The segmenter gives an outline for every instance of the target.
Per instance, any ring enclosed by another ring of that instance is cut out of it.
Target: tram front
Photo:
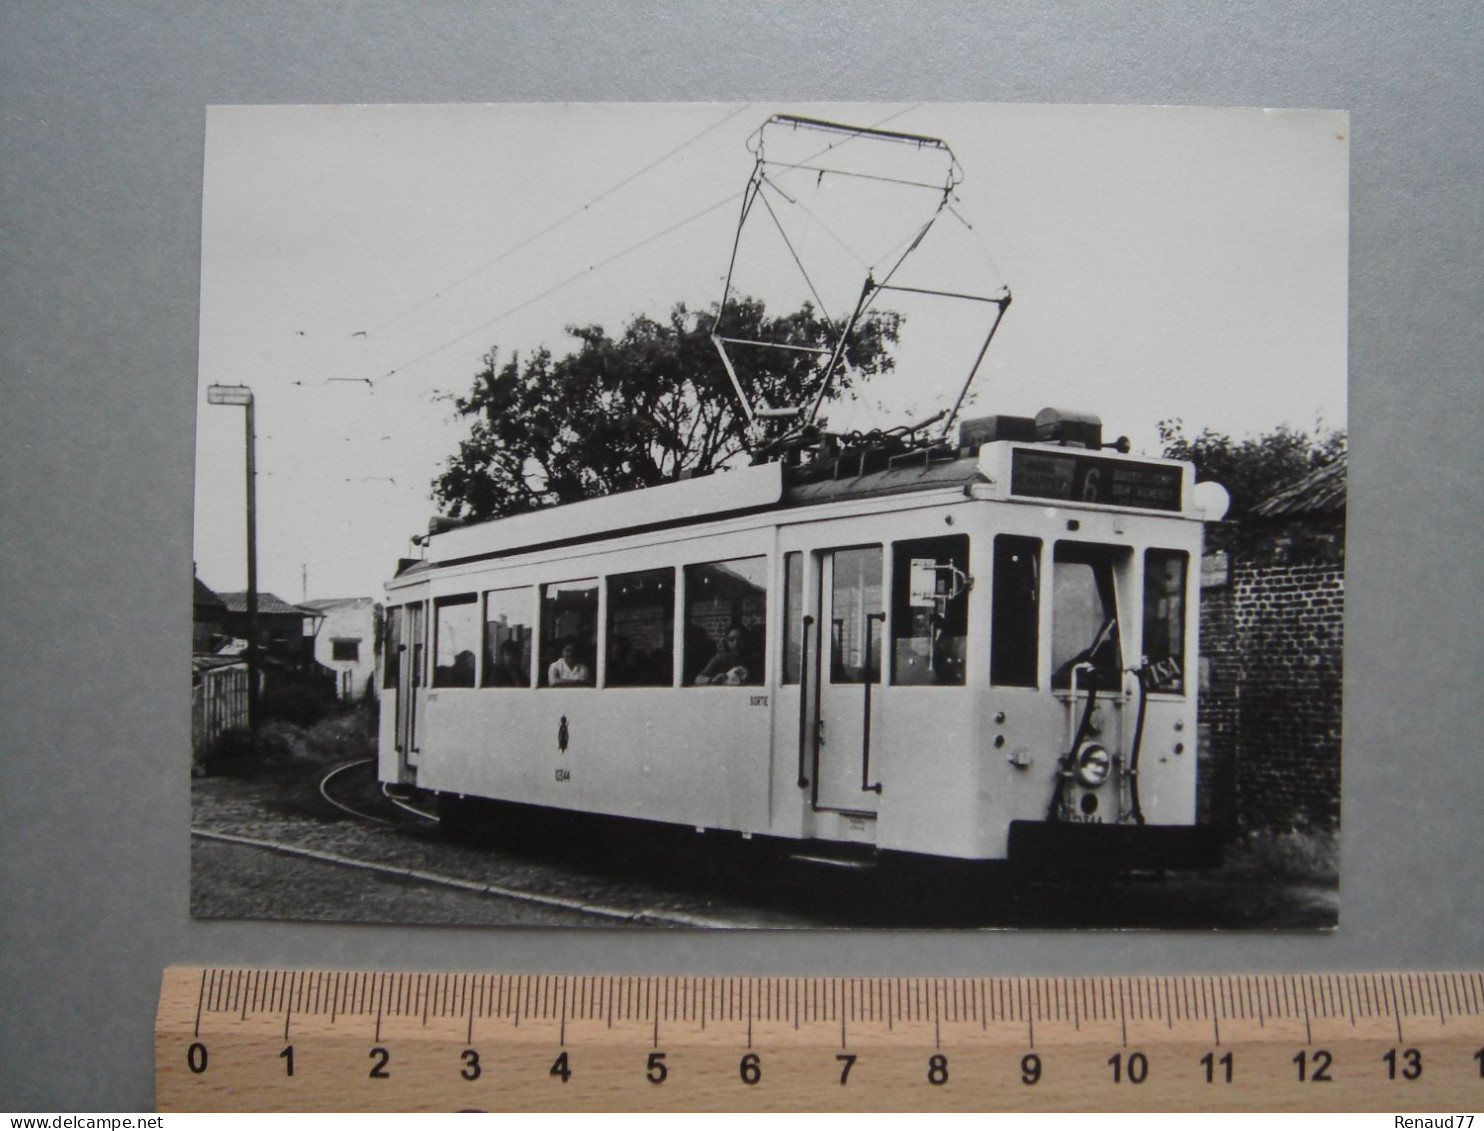
[[[989,486],[975,493],[1018,505],[1000,509],[992,566],[991,713],[1013,780],[1007,851],[1012,862],[1080,872],[1158,868],[1202,868],[1219,864],[1219,843],[1213,831],[1197,824],[1198,589],[1203,519],[1220,516],[1219,491],[1196,490],[1190,465],[1102,452],[1100,445],[994,443],[980,452]]]

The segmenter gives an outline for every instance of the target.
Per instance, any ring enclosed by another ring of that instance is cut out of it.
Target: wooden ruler
[[[1484,973],[1430,973],[1051,978],[737,977],[535,975],[171,968],[164,975],[156,1032],[157,1105],[161,1111],[758,1110],[1299,1110],[1467,1112],[1484,1108]]]

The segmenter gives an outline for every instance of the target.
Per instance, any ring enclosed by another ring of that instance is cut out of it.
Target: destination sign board
[[[1010,493],[1015,496],[1176,512],[1181,510],[1182,469],[1176,466],[1136,462],[1071,451],[1016,448],[1012,454]]]

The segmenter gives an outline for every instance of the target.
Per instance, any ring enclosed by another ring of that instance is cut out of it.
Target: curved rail
[[[387,783],[382,783],[381,790],[383,797],[392,805],[422,819],[436,823],[440,820],[437,814],[420,808],[403,799],[394,796],[389,792]]]
[[[332,796],[329,784],[339,776],[352,770],[374,764],[375,759],[366,758],[340,764],[324,775],[319,784],[319,793],[328,804],[358,820],[393,827],[406,827],[409,823],[366,812]],[[388,801],[426,821],[437,822],[436,817],[388,796]]]

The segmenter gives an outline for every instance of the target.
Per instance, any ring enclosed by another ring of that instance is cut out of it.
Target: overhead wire
[[[577,207],[571,210],[533,234],[506,248],[493,257],[399,313],[374,326],[374,330],[381,330],[402,320],[532,244],[633,182],[748,109],[753,104],[745,103]]]
[[[743,193],[734,193],[595,263],[539,293],[501,312],[452,339],[386,372],[374,381],[385,380],[469,338],[496,323],[557,292],[621,258],[695,221],[740,198]]]
[[[388,379],[456,345],[495,324],[560,291],[604,267],[746,195],[745,191],[731,194],[580,271],[429,350],[397,365],[367,383],[374,387],[374,383]],[[747,103],[629,177],[625,183],[648,171],[709,132],[719,127],[753,104]],[[814,160],[833,149],[858,139],[862,134],[854,133],[828,145],[806,160]],[[585,205],[567,214],[562,220],[554,222],[546,231],[579,214],[602,196],[611,195],[620,185],[616,185]],[[921,103],[915,103],[882,119],[868,128],[875,129],[919,107]],[[511,248],[500,256],[511,254],[519,248]]]

